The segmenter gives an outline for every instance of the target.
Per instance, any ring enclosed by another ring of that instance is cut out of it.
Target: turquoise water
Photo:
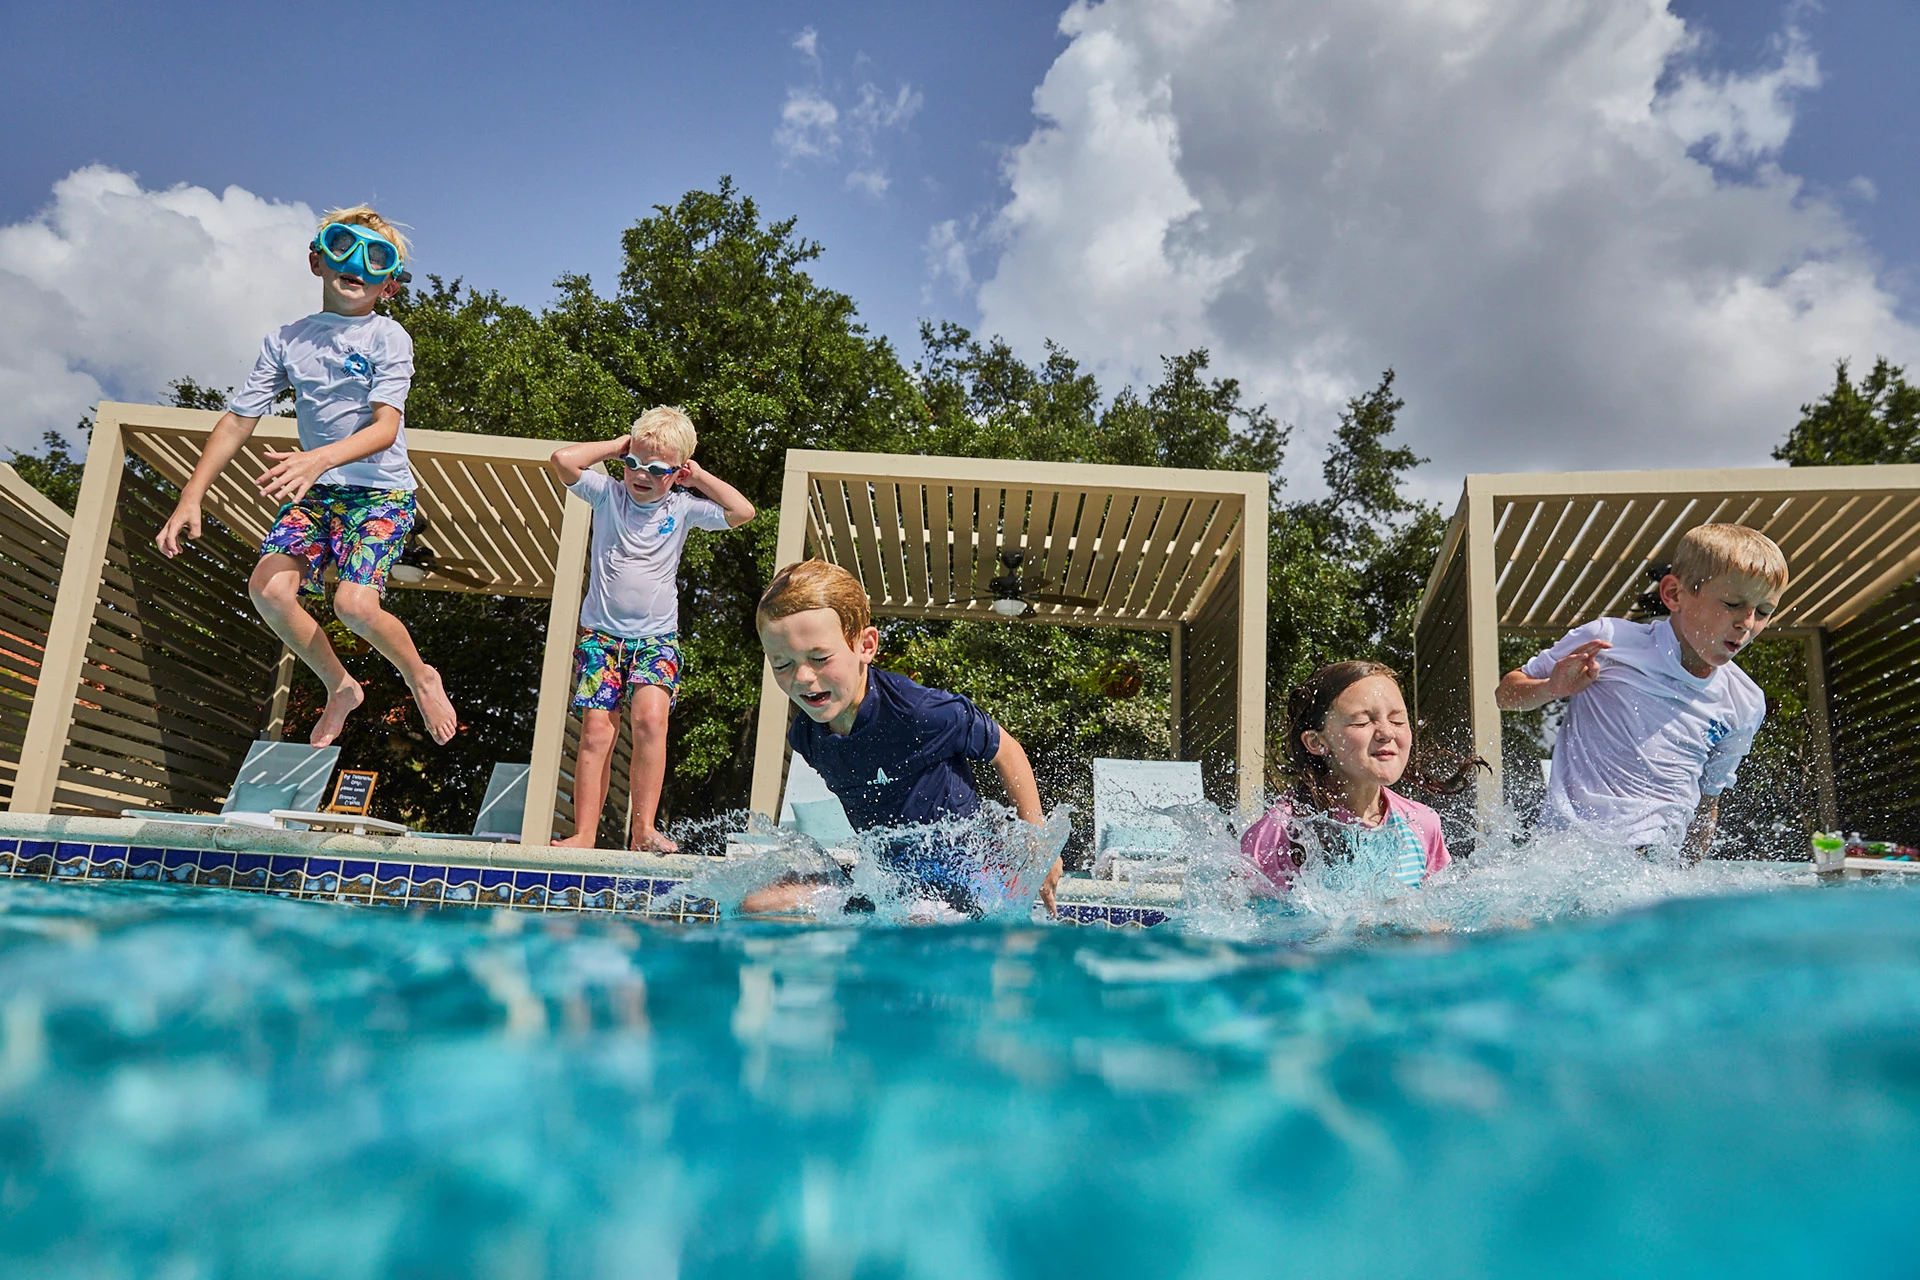
[[[981,924],[951,927],[677,926],[487,910],[416,914],[282,901],[218,890],[0,882],[0,1273],[8,1277],[712,1276],[911,1277],[1055,1276],[1914,1275],[1920,1256],[1920,893],[1901,885],[1773,889],[1735,875],[1692,881],[1675,869],[1577,894],[1539,882],[1451,907],[1478,932],[1424,933],[1434,920],[1377,920],[1325,903],[1303,914],[1244,907],[1208,935]]]

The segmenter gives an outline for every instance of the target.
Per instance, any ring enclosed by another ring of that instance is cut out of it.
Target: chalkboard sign
[[[327,811],[338,813],[366,814],[369,810],[373,788],[379,773],[373,771],[341,770],[337,778],[333,797]]]

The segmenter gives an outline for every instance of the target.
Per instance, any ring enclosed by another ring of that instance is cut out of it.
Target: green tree
[[[75,509],[84,467],[84,454],[77,456],[72,452],[66,434],[48,429],[42,436],[42,446],[39,452],[10,451],[10,463],[21,477],[58,506],[71,514]],[[90,438],[92,418],[82,418],[76,429],[84,440]]]
[[[1793,465],[1850,465],[1920,462],[1920,388],[1906,382],[1904,369],[1879,356],[1869,374],[1856,387],[1847,360],[1837,361],[1834,387],[1818,401],[1801,406],[1801,418],[1772,456]]]

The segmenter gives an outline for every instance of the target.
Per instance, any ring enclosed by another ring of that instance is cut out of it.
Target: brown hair
[[[1285,751],[1281,761],[1297,803],[1315,812],[1325,812],[1334,798],[1332,783],[1333,766],[1329,758],[1309,752],[1302,739],[1303,732],[1324,730],[1332,704],[1344,692],[1362,680],[1376,676],[1388,677],[1398,686],[1400,678],[1392,668],[1378,662],[1347,661],[1325,666],[1289,691]],[[1479,758],[1470,759],[1440,748],[1423,749],[1416,735],[1405,777],[1426,792],[1449,795],[1464,790],[1471,782],[1476,768],[1489,767]],[[1422,756],[1438,755],[1449,772],[1430,772]]]
[[[860,636],[871,624],[871,610],[868,596],[857,579],[846,569],[819,559],[810,559],[785,566],[777,572],[761,596],[756,609],[756,628],[764,627],[768,622],[802,612],[824,608],[834,610],[850,645],[856,644]]]

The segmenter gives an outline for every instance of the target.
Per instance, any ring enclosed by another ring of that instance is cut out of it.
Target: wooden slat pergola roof
[[[1643,573],[1650,563],[1667,558],[1682,532],[1703,523],[1730,522],[1753,527],[1779,543],[1793,571],[1774,628],[1831,628],[1842,625],[1920,569],[1920,465],[1473,476],[1422,605],[1423,615],[1460,531],[1466,504],[1482,493],[1490,504],[1499,627],[1506,632],[1550,632],[1557,635],[1593,617],[1623,614],[1648,585]]]
[[[1624,615],[1649,586],[1647,567],[1668,559],[1684,531],[1711,522],[1743,523],[1772,537],[1788,558],[1792,576],[1769,632],[1804,637],[1809,646],[1809,682],[1817,735],[1826,739],[1825,635],[1856,619],[1920,571],[1920,465],[1879,466],[1469,475],[1416,615],[1416,694],[1421,716],[1441,729],[1467,728],[1457,739],[1495,766],[1482,797],[1499,798],[1500,713],[1492,698],[1501,676],[1498,645],[1501,634],[1557,636],[1595,617]]]
[[[1001,572],[1000,552],[1017,549],[1026,554],[1025,573],[1045,579],[1058,592],[1098,600],[1092,607],[1036,603],[1023,621],[1167,630],[1186,619],[1243,546],[1251,486],[1247,474],[1213,471],[792,451],[788,465],[805,471],[806,542],[816,554],[853,570],[867,590],[877,615],[992,619],[990,581]],[[1260,477],[1256,505],[1264,506],[1266,477]]]
[[[787,454],[776,562],[783,565],[811,554],[841,565],[861,579],[877,616],[1096,626],[1167,632],[1174,638],[1176,724],[1195,710],[1183,697],[1225,704],[1240,800],[1250,804],[1260,791],[1264,751],[1265,617],[1268,477],[1259,473],[826,451],[791,450]],[[776,811],[788,704],[768,675],[764,688],[753,797],[756,809]],[[1016,550],[1023,554],[1022,575],[1044,580],[1048,592],[1089,599],[1093,604],[1037,603],[1012,620],[994,613],[991,580],[1004,572],[1000,553]],[[1181,645],[1205,644],[1211,666],[1204,677],[1183,681]],[[1213,617],[1231,599],[1230,616]]]
[[[418,430],[407,430],[409,460],[419,486],[415,496],[430,525],[419,540],[445,562],[474,566],[473,575],[488,582],[488,594],[546,598],[553,592],[566,493],[547,465],[554,441]],[[204,501],[205,511],[257,546],[274,523],[280,504],[262,497],[252,481],[272,465],[264,453],[299,447],[296,426],[292,418],[263,417],[238,456],[221,473]],[[127,448],[176,485],[184,484],[199,458],[214,416],[203,411],[141,406],[121,427]],[[421,586],[450,591],[481,590],[449,577],[432,573]]]

